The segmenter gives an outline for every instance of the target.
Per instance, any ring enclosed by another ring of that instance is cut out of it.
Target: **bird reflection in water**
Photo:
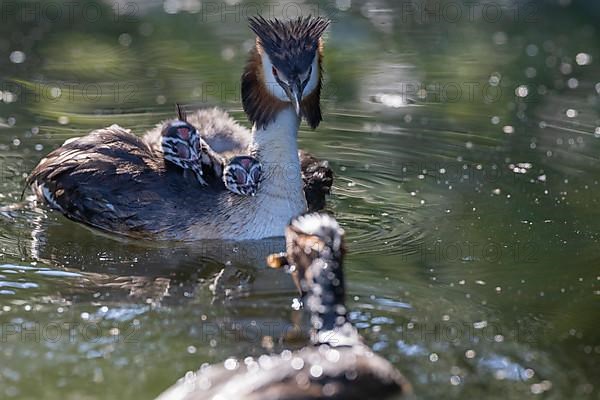
[[[39,216],[30,219],[33,225],[31,241],[26,256],[51,267],[82,274],[84,283],[76,288],[65,287],[66,290],[76,290],[78,295],[100,293],[114,301],[143,301],[157,305],[179,304],[195,300],[206,299],[210,303],[236,300],[254,293],[261,296],[293,292],[293,286],[274,271],[265,267],[265,255],[284,249],[284,243],[282,238],[247,242],[203,241],[191,243],[161,243],[129,240],[104,234],[76,224],[58,224],[52,219]]]

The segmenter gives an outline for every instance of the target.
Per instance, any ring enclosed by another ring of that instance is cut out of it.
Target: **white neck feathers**
[[[260,128],[254,127],[252,131],[251,153],[259,159],[263,166],[262,180],[255,198],[256,209],[253,229],[260,229],[259,235],[263,237],[276,236],[283,236],[285,227],[291,219],[306,211],[306,201],[304,196],[297,142],[297,137],[300,121],[292,108],[288,106],[278,114],[274,120],[265,127]],[[253,232],[252,236],[256,236],[257,232]]]
[[[285,107],[276,117],[276,118],[265,127],[259,128],[255,125],[252,130],[252,136],[251,151],[256,154],[259,159],[263,164],[263,167],[268,168],[268,163],[288,163],[298,159],[297,137],[300,121],[294,111],[291,107]]]

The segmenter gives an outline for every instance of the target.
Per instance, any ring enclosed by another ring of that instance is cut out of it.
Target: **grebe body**
[[[199,130],[202,139],[196,152],[187,153],[182,146],[190,138],[177,126],[157,128],[141,139],[117,125],[95,131],[84,137],[72,140],[50,154],[37,165],[28,180],[38,198],[71,219],[111,232],[133,237],[149,237],[157,239],[193,240],[206,239],[251,240],[283,235],[287,221],[309,209],[304,192],[306,177],[302,173],[297,141],[298,128],[303,117],[313,129],[321,122],[320,102],[322,45],[321,35],[329,24],[325,19],[308,17],[289,21],[268,21],[261,18],[251,19],[250,26],[258,37],[242,76],[242,96],[244,108],[253,127],[247,139],[242,139],[243,128],[232,124],[228,116],[206,120],[209,115],[219,115],[218,111],[197,112],[180,119]],[[261,162],[260,187],[252,197],[230,192],[219,176],[224,163],[218,160],[232,155],[248,155]],[[191,170],[197,181],[195,185],[180,170]],[[328,192],[332,180],[324,178],[322,193]],[[162,159],[156,149],[157,137],[161,137]],[[194,158],[201,158],[201,169],[190,164]]]

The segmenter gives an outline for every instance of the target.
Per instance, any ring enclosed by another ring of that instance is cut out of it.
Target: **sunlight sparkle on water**
[[[592,60],[592,56],[586,53],[578,53],[575,59],[577,64],[581,66],[591,64]]]
[[[573,118],[577,116],[578,114],[577,110],[573,109],[568,109],[566,112],[566,116],[570,118]]]
[[[10,55],[9,57],[10,61],[16,64],[20,64],[24,62],[26,60],[26,56],[24,52],[20,51],[13,51]]]

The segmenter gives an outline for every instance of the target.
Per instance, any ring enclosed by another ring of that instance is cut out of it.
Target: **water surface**
[[[329,206],[347,232],[348,301],[352,319],[371,346],[412,380],[419,398],[598,399],[600,340],[598,246],[599,219],[600,89],[599,9],[594,2],[481,2],[475,7],[455,2],[431,3],[427,13],[419,2],[349,1],[283,4],[266,9],[265,16],[317,13],[334,19],[326,38],[324,122],[315,132],[303,126],[299,145],[328,161],[337,175]],[[2,160],[0,196],[0,398],[153,398],[186,372],[209,362],[302,346],[306,342],[291,306],[295,294],[289,277],[264,267],[264,255],[282,248],[281,240],[235,245],[214,242],[185,245],[125,241],[94,232],[20,198],[25,176],[45,154],[67,139],[116,122],[140,134],[172,114],[175,101],[198,107],[220,105],[246,125],[239,98],[239,76],[252,39],[244,19],[256,4],[227,2],[226,14],[197,1],[142,3],[79,3],[71,17],[63,3],[52,3],[62,14],[38,3],[9,3],[15,8],[3,9],[0,42],[0,156]]]

